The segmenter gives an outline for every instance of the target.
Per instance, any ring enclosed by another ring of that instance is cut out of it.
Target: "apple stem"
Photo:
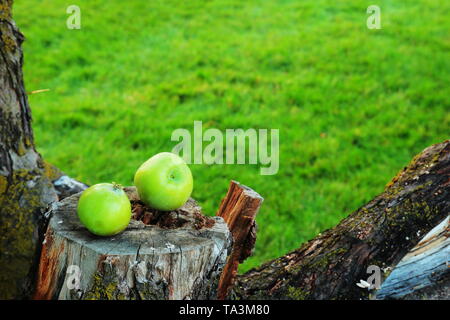
[[[123,189],[123,186],[121,184],[114,182],[112,182],[113,186],[114,189],[121,190]]]

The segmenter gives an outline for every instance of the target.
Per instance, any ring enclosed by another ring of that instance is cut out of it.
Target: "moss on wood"
[[[30,269],[30,265],[35,258],[37,246],[39,223],[39,217],[43,210],[47,205],[43,199],[43,193],[52,188],[49,181],[33,171],[22,169],[14,171],[10,177],[0,176],[0,218],[0,250],[1,254],[0,263],[0,291],[1,293],[0,298],[11,298],[18,294],[20,289],[18,284],[22,279],[26,278]]]

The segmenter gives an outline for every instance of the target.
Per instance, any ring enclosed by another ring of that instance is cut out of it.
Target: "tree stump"
[[[50,219],[42,248],[34,298],[39,299],[215,299],[217,295],[217,286],[221,272],[231,248],[232,238],[227,225],[221,217],[207,217],[201,214],[201,209],[192,198],[182,208],[171,212],[160,212],[146,208],[139,200],[135,187],[124,188],[133,206],[133,218],[125,231],[112,237],[99,237],[92,234],[79,222],[76,211],[80,192],[54,204],[47,214]]]

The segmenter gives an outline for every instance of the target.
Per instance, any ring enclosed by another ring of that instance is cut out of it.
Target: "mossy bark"
[[[43,162],[39,154],[35,149],[31,121],[31,113],[24,86],[22,71],[23,57],[21,46],[24,39],[11,17],[12,0],[0,0],[0,271],[0,299],[22,298],[28,297],[32,290],[40,245],[40,236],[44,220],[41,215],[49,203],[57,199],[51,180],[54,170]]]
[[[450,213],[450,140],[431,146],[415,157],[387,186],[384,192],[342,221],[334,228],[325,231],[296,250],[254,269],[239,277],[230,298],[242,299],[369,299],[369,291],[356,286],[357,281],[368,279],[367,267],[373,264],[382,268],[393,266],[429,231]]]

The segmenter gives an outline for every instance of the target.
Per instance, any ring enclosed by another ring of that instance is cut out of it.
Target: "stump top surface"
[[[197,223],[201,209],[194,199],[189,199],[183,207],[171,212],[159,212],[160,215],[170,215],[178,221],[176,228],[167,229],[154,225],[146,225],[143,221],[131,219],[127,228],[117,235],[106,237],[97,236],[89,232],[80,222],[77,213],[77,206],[81,191],[53,205],[50,211],[51,216],[49,224],[50,229],[59,236],[78,243],[101,254],[109,255],[148,254],[156,253],[161,254],[177,251],[197,250],[199,247],[208,246],[217,238],[226,238],[229,232],[226,224],[221,217],[209,217],[213,222],[211,227],[204,226],[200,228]],[[139,200],[135,187],[126,187],[125,191],[132,203]]]

